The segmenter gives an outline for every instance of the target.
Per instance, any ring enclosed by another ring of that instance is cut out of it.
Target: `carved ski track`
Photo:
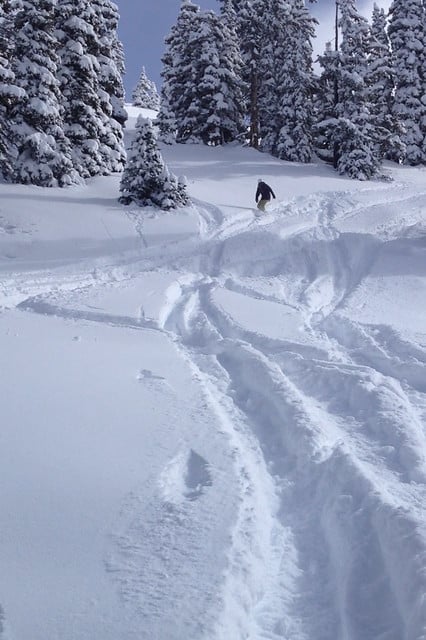
[[[118,315],[118,316],[108,313],[102,313],[94,311],[69,309],[62,306],[53,304],[41,297],[30,298],[19,304],[17,308],[25,311],[29,311],[40,314],[74,320],[83,320],[105,324],[116,327],[125,327],[138,330],[143,329],[159,330],[157,324],[152,320],[140,318],[135,318]]]
[[[370,575],[386,576],[389,586],[383,621],[375,619],[376,612],[366,610],[371,624],[386,625],[394,630],[394,639],[403,637],[411,622],[398,616],[398,602],[406,599],[398,587],[401,577],[393,574],[391,554],[407,558],[406,574],[413,572],[417,580],[424,581],[420,570],[396,537],[393,549],[383,533],[397,526],[406,501],[418,506],[410,534],[424,553],[424,542],[416,533],[424,518],[421,496],[425,497],[424,488],[410,484],[413,479],[425,483],[425,463],[416,456],[416,440],[421,429],[413,431],[411,440],[400,427],[419,421],[398,379],[388,379],[391,371],[376,366],[378,362],[358,363],[344,344],[334,345],[339,354],[338,361],[330,360],[330,343],[335,341],[320,324],[338,308],[369,270],[362,258],[373,254],[370,247],[365,247],[365,255],[355,261],[359,269],[350,268],[344,246],[330,257],[335,260],[333,278],[334,296],[326,307],[312,310],[303,298],[300,308],[306,318],[306,330],[317,336],[317,347],[274,340],[244,330],[213,303],[212,296],[215,287],[221,286],[251,294],[250,288],[236,283],[230,276],[221,278],[221,249],[217,248],[215,268],[182,289],[182,295],[165,320],[165,328],[175,334],[185,356],[212,388],[214,401],[238,411],[237,428],[242,437],[238,448],[243,459],[247,444],[255,437],[279,499],[280,507],[269,515],[278,522],[279,539],[287,541],[280,553],[271,541],[270,552],[280,566],[254,604],[254,617],[266,638],[275,637],[273,629],[288,629],[289,620],[295,621],[298,616],[297,599],[322,603],[321,611],[313,611],[311,619],[298,619],[296,638],[331,638],[330,615],[334,626],[333,634],[346,636],[351,617],[357,615],[353,601],[362,600],[362,593],[338,594],[337,585],[323,582],[339,564],[340,547],[345,548],[352,562]],[[346,400],[352,401],[353,420],[347,425],[347,405],[342,413],[338,407],[325,406],[321,396],[328,397],[334,377],[345,377]],[[370,394],[378,422],[376,442],[374,429],[364,430],[363,416],[356,411],[356,394]],[[299,573],[306,578],[297,583],[291,605],[285,606],[286,594],[282,593],[280,614],[270,605],[283,585],[280,576]],[[355,539],[351,547],[351,527],[356,526],[357,503],[371,530],[371,537],[358,548]],[[333,227],[334,212],[325,208],[318,218],[321,234],[333,242],[341,236]],[[358,477],[358,492],[347,505],[339,499],[345,492],[345,477]],[[383,403],[383,392],[399,405],[400,413],[395,421]],[[393,495],[380,492],[377,480],[384,475]],[[321,490],[335,477],[336,495],[331,497]],[[368,548],[374,548],[377,566],[367,567]],[[391,434],[391,439],[397,446],[383,447],[382,432]],[[216,233],[216,238],[228,239],[231,226]],[[309,285],[317,279],[313,268]],[[306,495],[312,495],[311,504],[306,504]],[[254,291],[253,297],[269,299]],[[289,557],[294,564],[288,568]],[[275,302],[287,303],[270,297]],[[233,567],[231,548],[230,563]]]
[[[334,564],[335,541],[327,542],[327,526],[320,522],[326,513],[331,520],[335,509],[341,509],[328,495],[317,497],[322,485],[327,486],[327,478],[337,473],[338,494],[343,492],[346,475],[359,477],[359,505],[371,501],[366,517],[370,518],[375,538],[367,544],[380,545],[380,527],[374,527],[374,515],[377,510],[384,512],[389,526],[394,526],[406,502],[419,505],[417,522],[421,523],[424,516],[421,505],[424,500],[424,489],[409,485],[410,473],[415,476],[416,463],[414,443],[398,442],[401,451],[407,450],[407,461],[393,460],[393,447],[388,453],[378,440],[376,450],[369,434],[356,437],[356,430],[361,428],[363,417],[355,415],[356,397],[353,404],[354,415],[353,424],[346,425],[347,411],[340,416],[338,408],[323,407],[320,396],[323,383],[330,385],[329,377],[347,375],[349,398],[363,378],[369,381],[374,372],[366,367],[314,359],[318,350],[313,349],[309,360],[306,348],[297,353],[297,345],[282,343],[282,357],[276,357],[278,341],[271,341],[269,350],[267,338],[242,330],[213,304],[211,296],[215,283],[203,279],[187,288],[166,323],[166,328],[181,336],[186,355],[220,392],[235,405],[258,442],[280,497],[281,508],[270,517],[276,517],[284,530],[290,529],[296,556],[300,558],[299,571],[315,564],[318,582],[298,586],[297,593],[305,601],[315,592],[314,602],[322,601],[328,612],[339,598],[335,585],[324,585],[325,576],[333,573],[330,566],[322,576],[320,566]],[[389,591],[388,615],[396,616],[392,627],[402,634],[407,621],[397,620],[395,594]],[[378,477],[387,477],[388,486],[393,486],[392,500],[378,491]],[[263,607],[279,587],[279,572],[275,576],[275,584],[268,584],[263,597]],[[299,506],[310,482],[313,505]],[[330,637],[326,629],[318,631],[321,615],[317,611],[315,637]],[[305,620],[299,637],[307,637],[315,631]],[[384,430],[394,427],[394,440],[398,439],[398,424],[388,420],[383,426]],[[304,391],[302,383],[309,372],[314,381]],[[376,573],[387,574],[386,558],[382,566],[373,568]],[[373,421],[381,414],[380,398],[377,398],[378,412],[372,414]],[[344,612],[338,610],[335,623],[339,625]],[[362,552],[354,550],[354,562],[359,561],[355,553],[368,554],[368,547]],[[221,381],[225,373],[228,387],[225,392]],[[312,535],[312,549],[303,549]],[[397,580],[397,576],[388,575],[389,584]],[[407,405],[406,416],[408,423],[412,416]],[[218,364],[222,373],[212,373]],[[401,391],[386,387],[395,395]],[[312,414],[312,398],[317,400]],[[342,531],[342,543],[348,532]],[[287,612],[291,619],[296,612]],[[325,432],[321,427],[322,423],[327,425]],[[261,599],[257,609],[263,609]],[[282,556],[283,567],[286,561]]]
[[[400,618],[398,602],[409,598],[397,584],[409,584],[413,576],[422,584],[421,569],[393,531],[398,529],[406,501],[419,506],[405,536],[422,552],[426,552],[416,530],[425,519],[420,500],[426,465],[416,454],[416,439],[421,435],[420,420],[409,399],[424,389],[423,354],[413,347],[411,360],[402,368],[386,350],[386,336],[354,323],[349,331],[344,319],[335,312],[370,270],[373,252],[368,238],[360,237],[358,255],[350,261],[345,234],[338,233],[333,223],[355,211],[349,198],[336,206],[333,193],[298,201],[301,213],[312,212],[312,226],[284,238],[286,248],[302,249],[309,271],[295,301],[260,293],[244,283],[244,271],[238,276],[223,272],[222,257],[227,241],[256,229],[256,220],[243,214],[227,222],[220,209],[203,204],[200,250],[187,241],[145,248],[144,256],[97,268],[84,285],[78,275],[58,290],[58,279],[37,280],[17,306],[23,310],[138,329],[145,328],[166,331],[189,364],[229,437],[240,479],[240,503],[230,550],[227,580],[222,588],[223,614],[216,627],[215,640],[252,637],[330,640],[335,637],[350,637],[351,619],[357,617],[357,602],[361,602],[368,622],[377,624],[377,638],[383,625],[394,630],[393,640],[409,636],[410,621]],[[64,308],[56,299],[71,292],[94,286],[117,286],[141,272],[166,267],[176,269],[179,264],[197,272],[190,283],[181,285],[181,293],[160,327],[152,321]],[[299,310],[304,320],[306,333],[314,337],[314,346],[283,339],[274,339],[243,329],[213,301],[213,292],[219,286]],[[382,620],[377,620],[360,593],[338,592],[339,570],[343,560],[369,576],[379,575],[390,584]],[[236,597],[233,582],[247,585],[238,604],[246,614],[235,620],[226,602]],[[376,410],[367,431],[357,404],[362,395]],[[317,258],[324,253],[332,284],[330,297],[324,283]],[[402,556],[406,580],[395,574],[391,554]],[[367,521],[372,535],[360,541],[353,532]],[[384,476],[393,496],[379,492],[377,478]],[[347,495],[346,482],[356,476],[357,495]],[[341,404],[324,404],[336,387]],[[390,401],[398,408],[396,420],[385,412]],[[392,445],[383,447],[383,433],[390,434]],[[328,493],[332,478],[336,486],[334,495]],[[376,564],[368,565],[370,548]],[[320,243],[312,254],[312,239]],[[273,224],[282,214],[269,217]]]
[[[389,524],[398,518],[398,509],[403,509],[407,499],[413,500],[409,485],[401,489],[398,482],[392,482],[392,469],[383,467],[362,443],[345,431],[339,419],[325,410],[318,401],[314,415],[309,408],[311,404],[279,364],[257,347],[256,335],[245,334],[214,307],[209,295],[214,284],[202,281],[187,288],[166,322],[165,327],[181,337],[185,354],[197,369],[201,377],[206,377],[215,388],[214,397],[224,396],[220,404],[234,405],[244,418],[232,423],[247,425],[242,430],[243,439],[238,449],[244,459],[245,449],[253,434],[263,454],[265,467],[270,473],[280,497],[280,508],[269,516],[277,519],[282,531],[291,531],[292,551],[285,547],[288,556],[301,558],[300,563],[294,571],[304,573],[309,566],[315,565],[318,582],[314,583],[311,575],[308,584],[297,586],[298,596],[306,603],[311,593],[314,602],[323,602],[326,611],[333,610],[333,603],[338,597],[335,585],[324,584],[325,576],[332,573],[333,556],[337,551],[334,540],[327,542],[327,528],[319,523],[319,515],[324,513],[331,517],[338,505],[332,504],[332,497],[325,494],[318,499],[314,486],[326,486],[339,466],[342,485],[337,493],[343,493],[346,475],[359,477],[360,494],[357,498],[362,503],[374,495],[368,517],[372,518],[377,509],[385,509]],[[268,584],[254,610],[268,610],[268,621],[272,615],[268,608],[268,603],[280,589],[280,570],[288,572],[283,548],[280,563],[281,569],[275,574],[273,584]],[[399,505],[396,509],[387,496],[378,494],[375,479],[382,473],[387,473],[389,485],[395,487],[393,498]],[[318,631],[322,614],[318,611],[315,616],[315,637],[330,637],[326,629]],[[314,632],[308,621],[303,621],[300,637],[307,637]],[[313,495],[312,505],[303,504],[302,498],[307,491]],[[281,612],[282,617],[296,617],[296,610]],[[393,596],[389,593],[389,616],[394,607]],[[343,611],[335,611],[335,624],[339,624]],[[395,619],[394,628],[402,631],[403,622]],[[381,545],[379,527],[373,544]],[[383,566],[374,569],[384,574],[387,570],[383,559]],[[277,559],[277,551],[271,543],[270,553]],[[327,424],[327,432],[321,430],[320,424]],[[265,339],[260,337],[261,346],[265,350]],[[359,371],[354,371],[353,381],[358,378]],[[387,576],[391,584],[397,576]],[[223,389],[224,374],[228,389]],[[423,513],[419,506],[419,523]],[[341,532],[343,541],[348,532]],[[307,539],[312,546],[306,550]],[[283,476],[281,469],[288,469]],[[274,625],[280,624],[275,618]]]

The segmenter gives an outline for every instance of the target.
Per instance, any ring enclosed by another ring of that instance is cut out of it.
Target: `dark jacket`
[[[259,196],[261,200],[270,200],[272,196],[275,200],[275,195],[270,186],[264,182],[262,181],[258,183],[258,185],[255,197],[255,201],[258,202]]]

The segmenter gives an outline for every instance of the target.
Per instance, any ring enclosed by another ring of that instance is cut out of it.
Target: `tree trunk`
[[[339,48],[338,27],[339,8],[338,0],[336,0],[335,7],[335,52],[337,53]],[[336,118],[337,116],[337,106],[339,102],[338,81],[337,70],[336,66],[334,77],[334,108]],[[333,165],[335,169],[337,169],[340,152],[338,143],[335,140],[333,147]]]
[[[252,70],[251,74],[250,93],[250,146],[258,150],[259,142],[259,125],[258,102],[258,76],[256,70]]]

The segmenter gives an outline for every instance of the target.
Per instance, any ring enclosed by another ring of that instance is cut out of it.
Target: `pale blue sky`
[[[177,17],[180,5],[180,0],[115,0],[120,12],[119,36],[124,46],[126,57],[126,70],[125,83],[128,101],[130,100],[131,92],[139,77],[143,65],[148,75],[159,87],[161,82],[160,74],[161,70],[161,59],[164,49],[164,38],[169,32]],[[318,0],[317,4],[308,4],[312,13],[320,20],[320,24],[314,46],[317,53],[323,51],[326,41],[333,39],[333,23],[335,7],[335,0]],[[359,0],[359,7],[370,19],[373,4],[373,0]],[[218,0],[204,0],[197,2],[193,1],[204,9],[218,9]],[[377,0],[378,5],[385,8],[389,6],[391,0]]]

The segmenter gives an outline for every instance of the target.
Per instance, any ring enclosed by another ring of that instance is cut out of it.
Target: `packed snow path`
[[[0,457],[4,478],[0,490],[4,526],[0,544],[3,571],[0,577],[0,635],[15,640],[146,639],[165,640],[420,640],[426,638],[425,423],[426,194],[420,173],[395,171],[395,182],[363,184],[340,181],[320,169],[291,166],[249,151],[179,148],[169,151],[171,165],[189,176],[193,208],[179,214],[161,214],[113,205],[116,183],[104,180],[90,186],[81,213],[97,210],[104,239],[60,244],[47,261],[44,246],[15,244],[3,254],[0,328],[6,367],[2,372],[5,422]],[[260,171],[281,195],[261,217],[239,196],[226,204],[224,193],[241,193]],[[231,173],[245,162],[243,178]],[[205,179],[217,162],[211,183]]]

